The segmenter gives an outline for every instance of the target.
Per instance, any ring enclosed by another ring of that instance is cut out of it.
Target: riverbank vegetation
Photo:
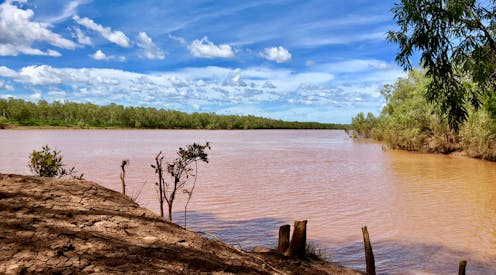
[[[468,156],[496,161],[496,97],[488,95],[482,100],[482,107],[477,110],[467,103],[467,120],[460,124],[459,131],[455,131],[449,124],[447,117],[438,105],[428,101],[425,95],[431,80],[421,71],[411,70],[406,78],[400,78],[392,85],[386,85],[381,92],[385,99],[386,103],[380,115],[376,117],[371,113],[360,113],[352,119],[352,127],[355,137],[373,138],[383,142],[388,148],[415,151],[439,153],[449,153],[455,151],[465,151]]]
[[[455,1],[403,0],[391,9],[399,29],[388,33],[388,39],[400,47],[395,60],[410,73],[407,78],[398,80],[394,85],[386,85],[381,92],[385,96],[386,103],[379,118],[370,113],[366,115],[362,113],[353,118],[352,127],[356,136],[372,137],[385,142],[391,148],[408,150],[447,153],[458,150],[464,150],[468,156],[496,161],[496,1]],[[420,65],[424,68],[421,72],[412,70],[411,57],[420,56]]]
[[[46,126],[88,128],[130,128],[169,129],[345,129],[347,125],[340,124],[309,122],[290,122],[253,116],[219,115],[212,113],[195,113],[189,114],[184,112],[146,107],[132,107],[113,104],[101,106],[90,103],[62,102],[56,101],[50,103],[42,99],[36,103],[13,98],[0,99],[0,128],[6,128],[9,124],[25,126],[36,126],[41,127]]]

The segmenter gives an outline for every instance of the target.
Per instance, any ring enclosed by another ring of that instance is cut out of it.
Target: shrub
[[[305,253],[306,258],[313,260],[315,260],[328,261],[328,257],[327,257],[325,249],[320,248],[316,243],[312,242],[309,242],[306,244]]]
[[[62,160],[62,156],[58,150],[52,150],[46,145],[42,147],[42,150],[38,151],[33,150],[33,151],[30,155],[30,160],[28,165],[32,172],[39,176],[44,177],[56,177],[60,178],[64,176],[69,176],[73,178],[82,180],[84,175],[74,176],[77,172],[75,168],[73,167],[68,170],[64,168],[65,165]]]

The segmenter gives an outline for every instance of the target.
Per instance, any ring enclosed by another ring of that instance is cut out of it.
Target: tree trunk
[[[168,207],[168,219],[171,223],[172,221],[172,204],[169,204]]]
[[[288,224],[280,226],[279,231],[278,247],[277,250],[282,253],[283,253],[288,249],[290,241],[290,226],[291,225]]]
[[[363,236],[366,262],[366,270],[367,274],[371,275],[375,275],[376,274],[375,267],[375,261],[369,235],[366,225],[362,229]]]
[[[293,233],[289,247],[286,251],[284,255],[292,257],[294,256],[299,257],[304,257],[306,253],[305,254],[306,244],[306,228],[307,220],[303,220],[305,221],[295,221],[294,224],[294,228]]]

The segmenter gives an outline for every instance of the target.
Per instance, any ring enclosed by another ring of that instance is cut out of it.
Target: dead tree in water
[[[375,275],[376,274],[375,267],[375,261],[369,235],[366,225],[362,229],[363,236],[366,262],[366,270],[367,274],[371,275]]]
[[[129,160],[122,160],[121,167],[121,172],[120,177],[122,188],[122,194],[126,195],[126,191],[125,176],[126,170],[125,172],[125,167],[129,164]]]

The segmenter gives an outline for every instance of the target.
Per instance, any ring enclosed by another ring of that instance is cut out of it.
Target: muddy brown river
[[[167,159],[172,159],[177,148],[193,142],[211,141],[210,163],[199,166],[197,186],[188,210],[188,228],[207,232],[244,249],[256,246],[276,246],[278,226],[298,220],[308,219],[308,239],[323,251],[331,261],[357,269],[365,270],[361,226],[367,225],[371,238],[378,274],[456,274],[460,260],[468,259],[467,274],[496,274],[496,163],[462,157],[413,153],[398,151],[383,151],[378,143],[352,141],[343,131],[307,130],[204,131],[198,130],[0,130],[0,173],[31,174],[27,165],[29,153],[45,144],[62,151],[65,163],[85,173],[86,179],[96,181],[111,189],[120,190],[119,172],[121,160],[130,159],[127,177],[129,193],[134,194],[141,190],[138,203],[158,213],[157,193],[154,186],[155,176],[151,166],[158,151],[165,151]],[[183,224],[183,196],[175,204],[175,221]]]

